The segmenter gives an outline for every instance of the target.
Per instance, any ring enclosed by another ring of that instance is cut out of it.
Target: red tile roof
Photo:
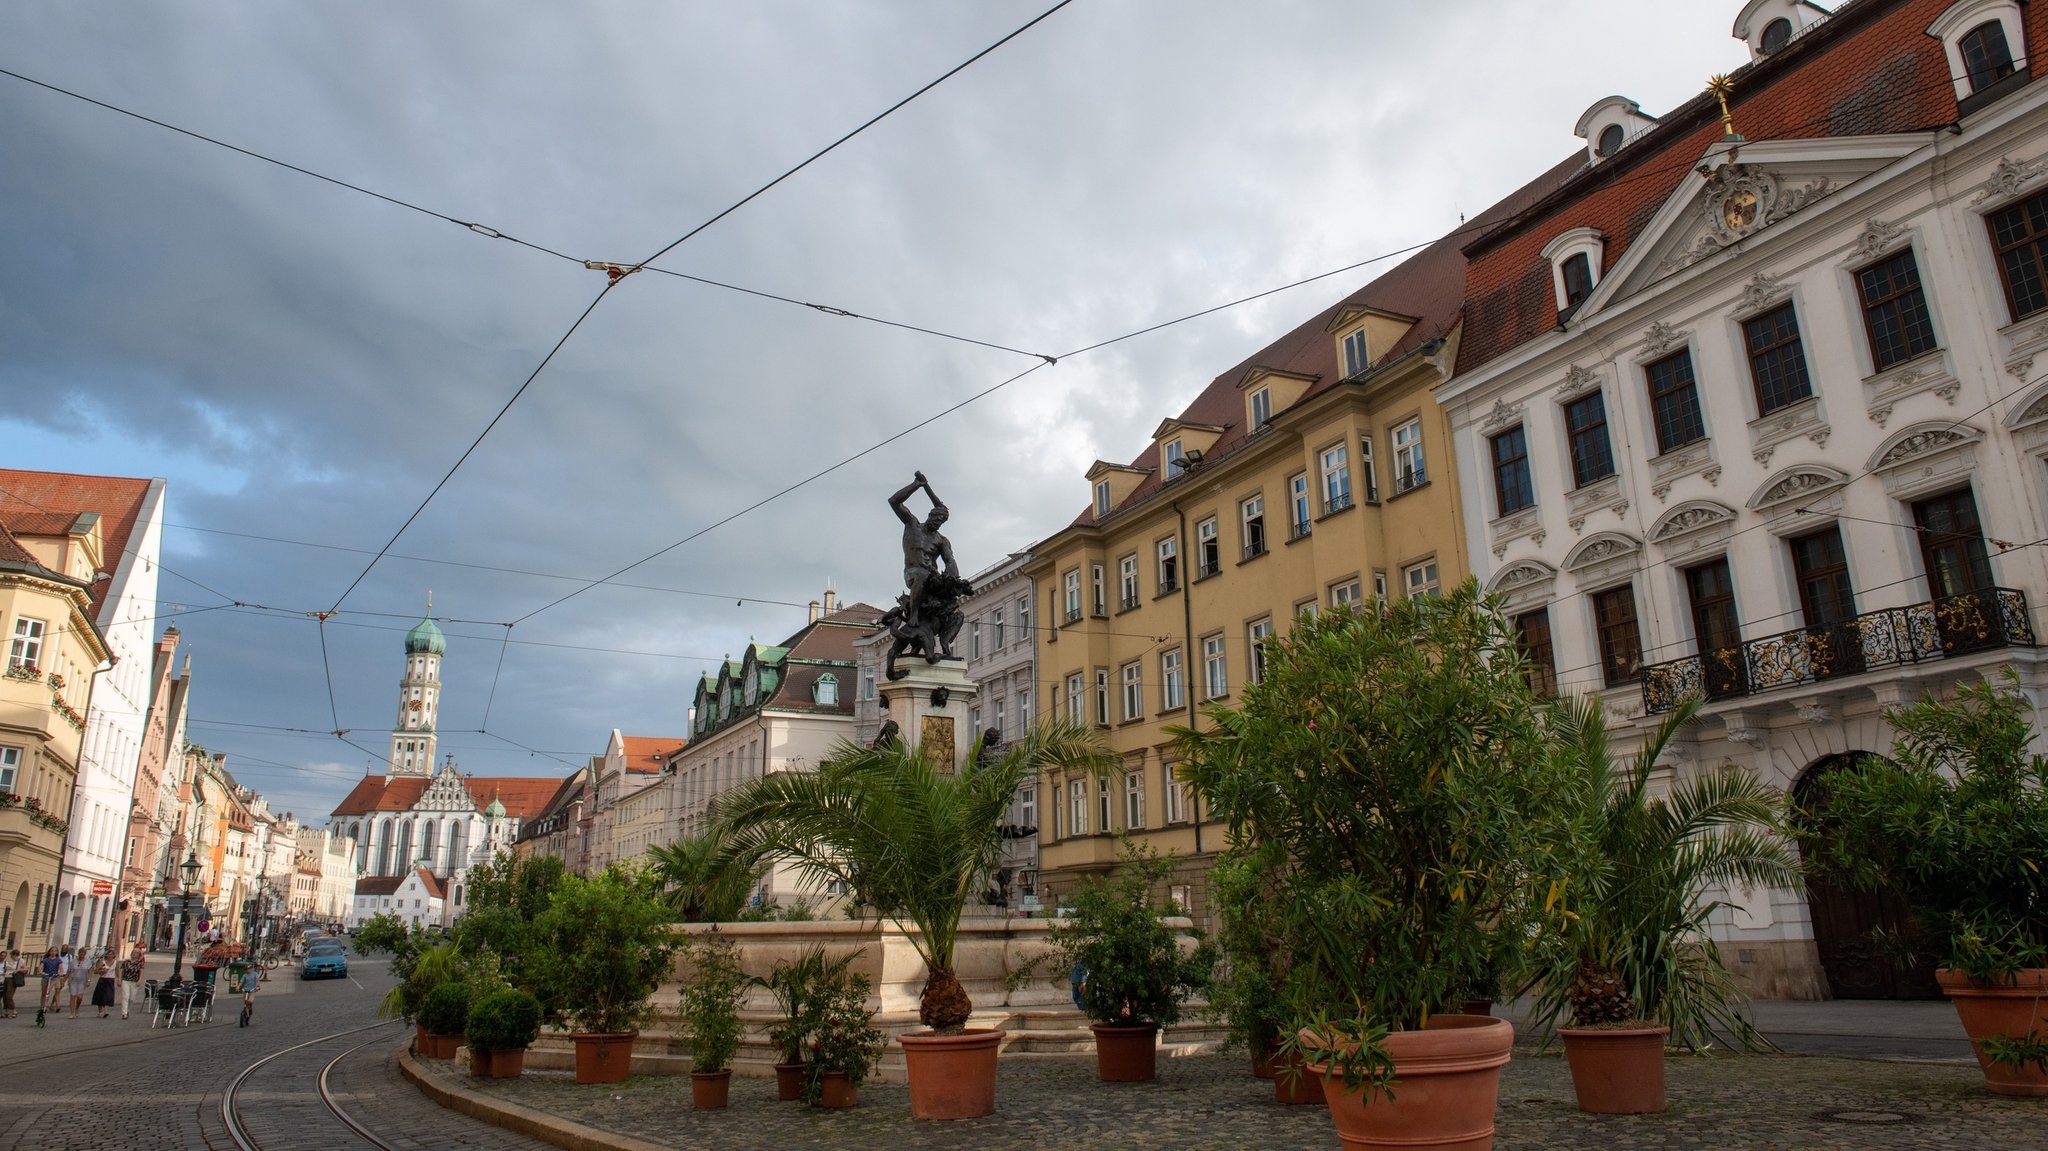
[[[1215,377],[1176,418],[1177,423],[1225,427],[1225,431],[1204,455],[1211,463],[1244,445],[1248,439],[1241,382],[1258,368],[1312,380],[1302,401],[1338,386],[1344,378],[1330,324],[1347,309],[1363,308],[1384,314],[1416,318],[1401,339],[1378,356],[1373,367],[1388,364],[1449,333],[1459,320],[1464,297],[1466,261],[1460,246],[1490,224],[1502,221],[1554,191],[1583,164],[1574,162],[1554,167],[1440,239],[1298,325],[1267,346]],[[1118,505],[1118,510],[1140,503],[1166,486],[1156,469],[1157,451],[1150,444],[1127,466],[1146,475]],[[1076,525],[1094,523],[1092,509],[1084,509],[1073,521]]]
[[[382,877],[370,876],[363,876],[356,879],[354,887],[355,896],[387,896],[393,894],[403,882],[405,877],[401,876]]]
[[[418,877],[430,896],[445,900],[448,894],[447,884],[429,870],[423,867],[417,867],[414,872]]]
[[[16,540],[13,533],[5,523],[0,523],[0,563],[8,563],[48,572],[48,568]]]
[[[546,777],[466,777],[465,781],[480,811],[494,799],[502,803],[508,814],[524,822],[539,814],[562,784],[562,780]],[[331,813],[336,816],[359,815],[410,810],[428,787],[428,777],[371,775],[360,780]]]
[[[1581,152],[1561,166],[1583,171],[1531,208],[1467,244],[1466,325],[1460,342],[1458,372],[1467,372],[1556,327],[1558,314],[1549,265],[1540,250],[1562,232],[1592,226],[1603,234],[1603,272],[1612,268],[1639,238],[1656,211],[1723,133],[1717,101],[1704,93],[1663,117],[1660,124],[1596,167],[1585,168]],[[1942,45],[1924,31],[1953,0],[1855,0],[1783,49],[1734,72],[1730,109],[1738,131],[1751,141],[1882,134],[1927,130],[1955,122],[1958,109]],[[2048,37],[2048,4],[2027,7],[2028,42],[2038,44]]]
[[[686,741],[679,737],[649,737],[621,736],[626,769],[629,773],[648,774],[660,772],[669,757],[681,748]]]
[[[118,571],[144,508],[153,480],[5,469],[0,469],[0,514],[11,524],[19,524],[20,517],[39,515],[52,521],[61,516],[65,522],[50,534],[61,534],[81,512],[97,512],[101,517],[100,528],[105,545],[103,565],[110,572]],[[97,621],[112,581],[98,581],[93,588],[93,615]]]

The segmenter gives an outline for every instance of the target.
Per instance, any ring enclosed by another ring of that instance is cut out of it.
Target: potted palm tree
[[[858,1105],[858,1088],[879,1062],[887,1038],[873,1024],[874,1010],[866,1006],[872,987],[865,975],[851,975],[819,990],[815,1015],[816,1029],[808,1036],[803,1098],[814,1106],[842,1108]]]
[[[1807,840],[1824,868],[1851,887],[1890,886],[1904,896],[1922,938],[1939,960],[1938,980],[1969,1034],[1990,1092],[2011,1095],[2048,1095],[2048,885],[2039,864],[2048,854],[2048,758],[2031,753],[2033,706],[2022,692],[2017,674],[2008,669],[2002,682],[1960,686],[1946,699],[1930,699],[1887,713],[1898,735],[1890,760],[1873,757],[1828,777],[1825,814],[1807,822]]]
[[[720,841],[714,835],[699,834],[682,837],[670,843],[651,846],[647,850],[649,874],[678,921],[689,923],[726,922],[740,918],[765,869],[755,861],[725,857]]]
[[[950,747],[925,749],[900,740],[877,748],[842,742],[813,772],[772,773],[726,794],[717,804],[718,834],[736,858],[787,857],[816,881],[842,881],[864,905],[905,931],[927,968],[918,1017],[926,1030],[898,1037],[905,1051],[913,1117],[934,1119],[975,1117],[993,1112],[995,1067],[1001,1031],[967,1028],[974,1005],[954,972],[954,950],[963,909],[1000,862],[1002,819],[1020,783],[1053,766],[1106,772],[1117,760],[1093,731],[1073,722],[1034,727],[996,756],[982,757],[980,739],[956,770]]]
[[[1542,941],[1543,987],[1531,1016],[1541,1027],[1560,1029],[1581,1111],[1599,1113],[1652,1113],[1665,1108],[1665,1041],[1697,1049],[1725,1033],[1752,1050],[1769,1046],[1743,1015],[1739,993],[1708,930],[1708,918],[1722,903],[1710,894],[1734,884],[1799,888],[1799,865],[1787,835],[1783,797],[1746,772],[1730,767],[1676,781],[1662,799],[1649,796],[1649,775],[1673,738],[1697,718],[1700,702],[1691,700],[1669,713],[1627,764],[1617,764],[1610,750],[1604,713],[1597,700],[1577,698],[1552,705],[1547,727],[1577,810],[1570,817],[1578,866],[1560,895],[1561,927]]]
[[[691,1073],[693,1108],[714,1109],[726,1107],[729,1096],[732,1057],[737,1053],[741,1038],[739,1007],[746,993],[747,979],[741,967],[737,949],[728,939],[712,936],[698,936],[682,949],[689,971],[682,989],[681,1014],[690,1029],[692,1045]]]
[[[1207,984],[1215,962],[1213,946],[1205,942],[1183,955],[1179,933],[1162,921],[1180,908],[1154,906],[1149,893],[1170,872],[1171,862],[1126,840],[1121,846],[1122,866],[1113,877],[1085,882],[1072,899],[1070,912],[1049,931],[1049,941],[1060,950],[1063,965],[1086,974],[1074,991],[1095,1037],[1099,1080],[1106,1082],[1150,1081],[1156,1077],[1157,1042],[1161,1027],[1178,1022],[1182,1005]]]
[[[649,1015],[652,994],[669,975],[675,943],[671,931],[671,912],[643,879],[614,865],[594,877],[564,876],[534,927],[535,953],[524,963],[540,998],[559,1012],[575,1043],[578,1083],[621,1082],[629,1075],[632,1048],[639,1024]]]
[[[472,1074],[497,1078],[517,1078],[522,1075],[525,1051],[538,1038],[543,1012],[539,1000],[527,992],[508,987],[473,997],[466,1019],[464,1037],[470,1052]]]
[[[1349,1146],[1490,1147],[1500,1070],[1509,1060],[1513,1028],[1505,1020],[1458,1014],[1475,972],[1498,960],[1499,941],[1526,938],[1542,912],[1544,896],[1561,869],[1546,829],[1555,822],[1558,767],[1548,755],[1513,627],[1468,583],[1440,597],[1420,597],[1365,611],[1341,609],[1298,619],[1288,637],[1268,644],[1265,674],[1232,706],[1210,705],[1205,730],[1175,730],[1185,777],[1227,826],[1232,848],[1273,844],[1278,872],[1271,908],[1290,964],[1284,980],[1291,1030],[1284,1043],[1318,1070],[1338,1133]]]
[[[847,981],[850,965],[865,951],[864,947],[828,960],[825,946],[821,943],[804,948],[794,961],[778,960],[767,977],[753,977],[750,984],[768,991],[780,1009],[781,1019],[770,1026],[768,1034],[781,1059],[775,1066],[779,1101],[793,1101],[803,1098],[805,1081],[805,1044],[817,1026],[821,1004]]]

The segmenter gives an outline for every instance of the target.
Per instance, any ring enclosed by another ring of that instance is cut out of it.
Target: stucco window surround
[[[1610,95],[1599,100],[1586,109],[1575,125],[1574,134],[1586,142],[1588,164],[1597,164],[1611,157],[1627,146],[1630,141],[1658,123],[1657,118],[1644,114],[1637,102],[1618,95]]]
[[[1617,532],[1599,532],[1579,543],[1565,557],[1562,569],[1572,574],[1578,591],[1590,593],[1628,584],[1643,567],[1644,549],[1641,541],[1632,536]]]
[[[1496,559],[1504,558],[1510,542],[1526,537],[1539,546],[1546,537],[1541,516],[1542,501],[1540,495],[1535,501],[1514,511],[1493,518],[1488,524],[1488,544]],[[1527,441],[1526,406],[1521,403],[1510,404],[1503,398],[1497,398],[1489,413],[1475,425],[1472,451],[1475,459],[1490,460],[1492,438],[1518,426],[1524,427],[1525,450]]]
[[[1658,441],[1654,423],[1658,411],[1651,393],[1650,367],[1682,352],[1692,359],[1694,401],[1703,432],[1702,437],[1651,457],[1646,461],[1651,477],[1650,496],[1663,502],[1675,484],[1694,475],[1705,479],[1710,486],[1717,486],[1722,470],[1715,447],[1715,437],[1709,405],[1702,400],[1700,356],[1691,331],[1675,329],[1661,323],[1652,325],[1642,346],[1630,358],[1632,381],[1643,401],[1645,413],[1652,422],[1645,443],[1654,446]]]
[[[1926,33],[1942,42],[1949,72],[1958,101],[1964,101],[1993,85],[1973,86],[1963,51],[1964,40],[1972,32],[1987,23],[1997,22],[2002,28],[2015,73],[2025,73],[2029,65],[2024,24],[2019,4],[2013,0],[1964,0],[1947,9],[1926,29]]]
[[[1488,594],[1502,596],[1504,603],[1504,614],[1512,616],[1549,603],[1555,596],[1556,569],[1539,559],[1525,558],[1506,564],[1492,576],[1486,586]]]
[[[1747,509],[1762,515],[1766,531],[1781,538],[1792,538],[1823,530],[1836,523],[1845,506],[1844,494],[1850,478],[1847,473],[1828,465],[1807,463],[1791,465],[1772,474],[1755,490],[1746,503]]]
[[[1967,424],[1936,420],[1915,424],[1887,438],[1872,455],[1864,470],[1879,477],[1889,498],[1904,503],[1969,483],[1977,469],[1976,445],[1982,440],[1983,432]],[[1900,522],[1911,522],[1909,513]]]
[[[1585,299],[1585,295],[1575,302],[1568,299],[1566,265],[1574,256],[1584,255],[1589,278],[1584,286],[1586,295],[1590,295],[1600,282],[1603,272],[1604,237],[1597,228],[1583,227],[1569,230],[1552,239],[1542,250],[1542,256],[1551,264],[1555,304],[1560,316],[1560,322]]]
[[[1907,396],[1930,391],[1950,400],[1960,385],[1950,367],[1941,301],[1931,289],[1918,227],[1872,217],[1836,265],[1837,286],[1850,313],[1851,329],[1859,338],[1849,340],[1863,383],[1869,417],[1881,426],[1890,418],[1892,406]],[[1880,369],[1876,365],[1860,279],[1862,271],[1911,252],[1934,344],[1921,354]],[[1995,270],[1989,283],[1997,283]]]
[[[2048,465],[2048,382],[2043,382],[2025,394],[2023,398],[2011,408],[2011,413],[2003,421],[2003,426],[2011,435],[2021,451]],[[2048,476],[2048,470],[2043,470],[2039,475]]]
[[[1775,54],[1811,27],[1828,19],[1830,11],[1805,0],[1751,0],[1741,9],[1731,30],[1732,37],[1747,42],[1753,60]]]
[[[1567,483],[1574,481],[1572,431],[1567,413],[1569,406],[1598,392],[1602,398],[1603,422],[1600,429],[1609,461],[1607,474],[1566,490],[1566,525],[1575,532],[1582,531],[1588,518],[1597,511],[1611,508],[1618,519],[1625,519],[1630,503],[1619,468],[1627,453],[1616,448],[1615,440],[1620,414],[1608,400],[1605,374],[1573,365],[1567,371],[1563,383],[1553,391],[1551,398],[1555,409],[1553,448]]]

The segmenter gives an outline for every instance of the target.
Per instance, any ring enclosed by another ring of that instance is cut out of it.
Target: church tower
[[[405,635],[405,670],[400,687],[399,711],[392,735],[389,773],[393,776],[429,776],[433,772],[436,756],[436,727],[441,685],[440,668],[446,649],[445,637],[431,617],[432,602],[429,594],[426,616]]]

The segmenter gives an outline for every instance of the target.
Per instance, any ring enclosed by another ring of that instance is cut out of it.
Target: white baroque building
[[[2048,89],[2033,86],[2029,51],[2048,34],[2043,8],[1998,0],[1847,3],[1825,18],[1790,0],[1752,0],[1736,22],[1756,59],[1712,92],[1656,120],[1611,97],[1587,113],[1585,168],[1555,193],[1469,243],[1465,334],[1455,377],[1438,392],[1453,423],[1473,571],[1506,599],[1548,687],[1601,694],[1620,734],[1642,733],[1687,694],[1707,697],[1706,719],[1659,766],[1676,774],[1735,764],[1804,801],[1821,801],[1825,774],[1892,746],[1884,709],[2011,668],[2030,692],[2044,687],[2036,630],[2048,589],[2048,138]],[[1726,957],[1757,993],[1787,997],[1916,995],[1925,985],[1879,960],[1868,931],[1896,921],[1896,904],[1816,886],[1809,892],[1732,890],[1715,926]]]

